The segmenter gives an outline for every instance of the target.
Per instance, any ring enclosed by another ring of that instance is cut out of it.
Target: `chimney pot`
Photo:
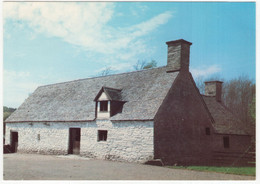
[[[167,72],[178,71],[176,70],[185,71],[189,71],[189,63],[190,49],[190,45],[192,45],[192,43],[182,39],[178,39],[180,40],[170,41],[165,43],[168,45],[168,49],[167,66]]]

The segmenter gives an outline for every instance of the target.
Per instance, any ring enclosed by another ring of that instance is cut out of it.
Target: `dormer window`
[[[102,101],[98,102],[100,103],[100,112],[107,112],[108,110],[108,101]]]
[[[105,87],[102,87],[100,91],[98,93],[94,100],[96,103],[96,118],[101,119],[107,119],[116,114],[122,112],[123,104],[126,102],[122,100],[121,93],[122,90],[121,89],[117,89]]]

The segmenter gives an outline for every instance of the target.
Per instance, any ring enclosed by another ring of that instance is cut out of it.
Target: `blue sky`
[[[152,59],[156,60],[159,67],[167,64],[167,47],[165,42],[182,38],[193,43],[191,47],[190,68],[194,78],[218,76],[227,80],[246,74],[250,79],[255,80],[255,3],[201,2],[177,2],[123,2],[91,3],[81,2],[75,3],[63,2],[3,2],[3,24],[4,28],[3,47],[4,62],[3,67],[3,88],[4,92],[3,105],[10,107],[18,107],[38,86],[96,76],[104,69],[108,67],[115,73],[133,71],[133,65],[139,60],[151,61]]]

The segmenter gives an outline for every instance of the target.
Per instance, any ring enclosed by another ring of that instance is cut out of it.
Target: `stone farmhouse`
[[[231,113],[221,102],[222,81],[211,81],[205,82],[205,94],[201,95],[189,70],[190,42],[181,39],[165,43],[168,45],[168,57],[166,66],[144,70],[98,77],[82,79],[73,81],[42,86],[38,87],[25,101],[6,121],[6,144],[10,144],[14,151],[22,152],[48,154],[78,154],[99,159],[104,159],[144,163],[158,158],[164,164],[227,164],[245,161],[241,159],[245,152],[249,149],[251,137],[242,122]]]

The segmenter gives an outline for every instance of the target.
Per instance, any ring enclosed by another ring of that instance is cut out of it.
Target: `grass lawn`
[[[256,168],[254,167],[225,167],[207,166],[168,166],[169,168],[178,169],[184,169],[195,170],[202,171],[217,172],[229,174],[247,175],[251,176],[255,176],[256,174]]]

